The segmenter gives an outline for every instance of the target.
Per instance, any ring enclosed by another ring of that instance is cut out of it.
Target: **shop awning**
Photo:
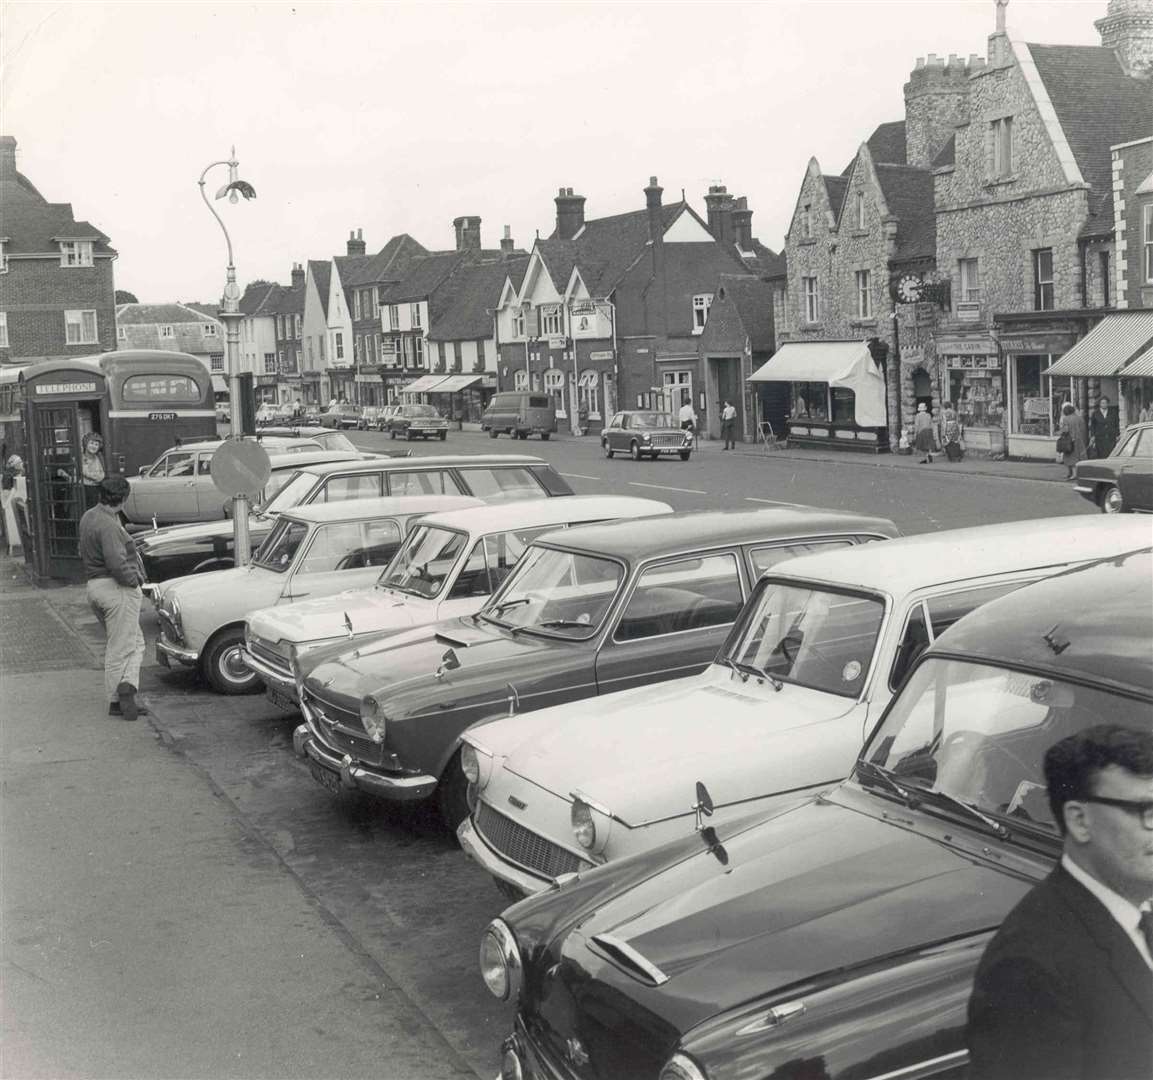
[[[430,391],[434,387],[444,381],[445,376],[441,375],[426,375],[417,378],[412,382],[400,389],[399,393],[425,393]]]
[[[1114,376],[1137,354],[1153,343],[1153,311],[1135,311],[1128,314],[1113,314],[1106,317],[1044,372],[1048,375],[1069,376]]]
[[[795,342],[785,344],[763,365],[748,378],[749,382],[820,382],[853,390],[855,397],[854,420],[860,427],[882,427],[887,423],[884,379],[864,342]]]
[[[213,392],[218,393],[228,393],[229,391],[227,380],[224,375],[213,373],[211,376]]]
[[[441,381],[437,386],[427,392],[436,393],[454,393],[470,387],[481,380],[483,376],[478,374],[460,374],[449,376]]]
[[[1137,356],[1118,373],[1123,377],[1140,377],[1153,378],[1153,342],[1148,348]]]

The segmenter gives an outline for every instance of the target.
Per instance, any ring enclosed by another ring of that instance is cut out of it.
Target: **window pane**
[[[175,375],[138,375],[127,378],[123,385],[122,394],[125,401],[168,402],[186,401],[195,402],[200,401],[201,393],[198,385],[191,377]]]
[[[382,478],[380,473],[370,473],[343,477],[333,477],[325,484],[322,497],[324,502],[334,502],[354,499],[378,497],[382,495]]]
[[[1024,582],[1003,582],[983,587],[931,598],[927,602],[932,630],[934,638],[939,636],[961,617],[982,605],[1019,588]]]
[[[753,549],[751,553],[753,563],[757,571],[761,573],[783,561],[806,554],[850,546],[851,541],[845,539],[802,542]]]
[[[153,471],[152,475],[172,477],[189,476],[193,475],[193,455],[189,453],[175,453],[167,455],[161,464]]]
[[[482,538],[475,543],[464,565],[458,575],[447,598],[452,599],[473,597],[478,598],[487,596],[492,590],[490,583],[486,558],[486,541]]]
[[[408,473],[396,472],[388,474],[389,494],[393,496],[450,495],[461,494],[459,486],[451,475],[442,471]]]
[[[468,469],[463,472],[464,479],[474,495],[488,502],[500,502],[542,497],[546,494],[530,470],[521,468],[493,469]]]
[[[742,595],[735,557],[730,554],[690,559],[652,567],[642,574],[618,626],[615,640],[626,641],[728,624],[734,620],[742,605]]]
[[[357,554],[361,555],[360,565],[363,566],[361,523],[353,522],[321,526],[315,532],[306,554],[301,562],[297,572],[305,574],[326,572],[354,568],[349,564],[355,561]]]
[[[284,572],[292,562],[300,545],[307,535],[308,529],[304,524],[297,522],[280,521],[265,541],[254,558],[255,563],[269,569]]]

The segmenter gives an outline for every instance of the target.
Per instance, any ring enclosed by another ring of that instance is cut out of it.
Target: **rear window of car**
[[[534,397],[529,398],[529,407],[534,408],[548,408],[550,404],[548,397]]]
[[[500,502],[545,497],[546,493],[532,471],[526,468],[473,468],[462,470],[462,474],[473,495],[488,502]]]

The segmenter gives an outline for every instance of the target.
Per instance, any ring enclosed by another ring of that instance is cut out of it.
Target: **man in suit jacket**
[[[1058,867],[1019,902],[991,941],[979,965],[970,1002],[968,1035],[972,1080],[1147,1080],[1153,1073],[1153,913],[1146,913],[1153,894],[1153,732],[1103,723],[1060,741],[1046,752],[1044,766],[1050,804],[1065,841]]]
[[[1108,397],[1101,396],[1095,409],[1089,415],[1089,432],[1092,443],[1094,457],[1099,458],[1108,457],[1116,443],[1119,435],[1117,415],[1110,412]]]

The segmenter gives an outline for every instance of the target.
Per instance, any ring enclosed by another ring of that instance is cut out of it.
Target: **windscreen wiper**
[[[716,662],[729,667],[740,675],[745,683],[750,676],[760,679],[768,680],[775,691],[780,691],[784,685],[781,681],[767,672],[753,665],[744,663],[725,656],[717,657]]]
[[[921,797],[929,800],[938,799],[980,821],[993,831],[1001,839],[1008,839],[1011,834],[1008,827],[985,814],[970,803],[955,796],[945,790],[924,788],[917,787],[915,797]]]
[[[495,613],[500,614],[509,608],[529,603],[531,597],[525,596],[508,600],[492,605],[485,609],[485,614]]]
[[[879,780],[883,785],[908,803],[912,803],[913,799],[912,793],[903,787],[894,780],[888,770],[881,766],[864,758],[859,758],[855,765],[855,772],[860,773],[862,772],[871,779]]]

